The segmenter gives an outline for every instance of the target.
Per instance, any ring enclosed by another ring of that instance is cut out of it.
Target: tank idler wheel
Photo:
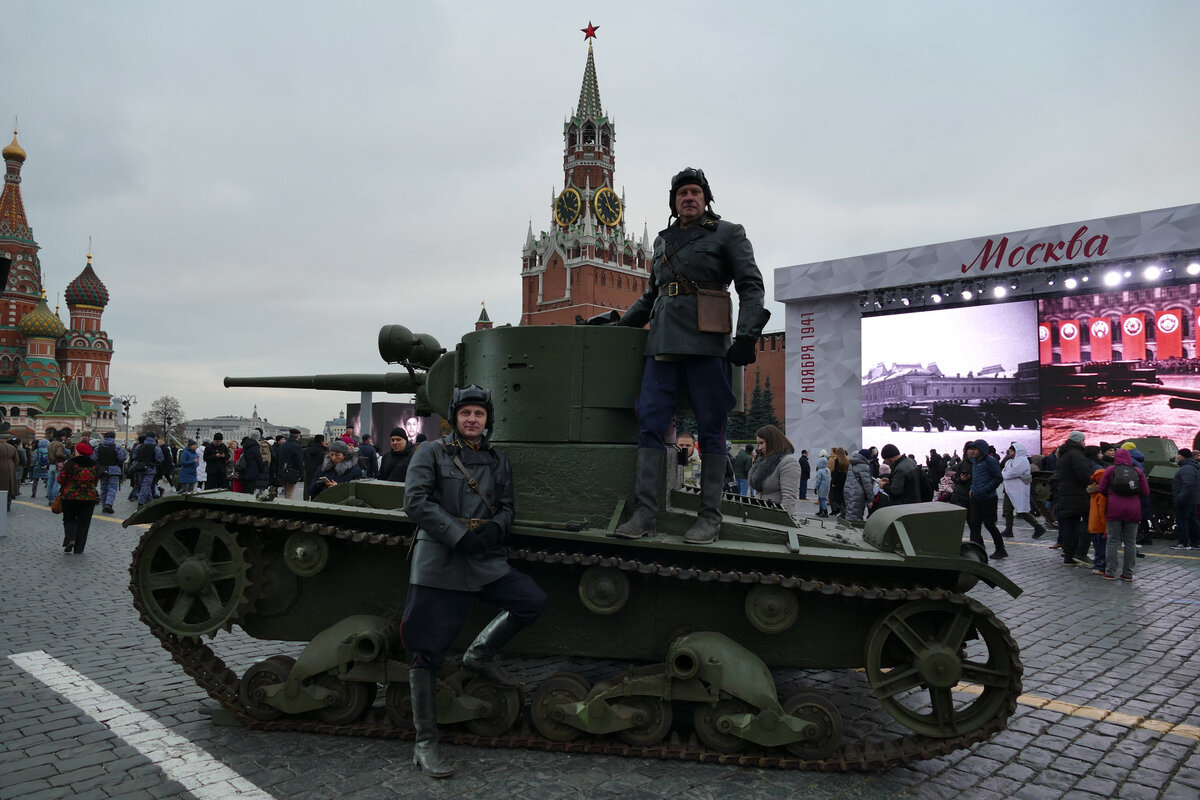
[[[794,591],[776,585],[760,584],[751,589],[746,596],[744,608],[747,619],[756,630],[768,634],[776,634],[787,630],[793,625],[798,617],[799,604]]]
[[[267,703],[262,690],[268,686],[286,682],[295,662],[292,657],[281,655],[275,655],[257,663],[248,668],[240,680],[238,692],[239,700],[246,713],[255,720],[264,721],[273,721],[282,716],[284,712]]]
[[[563,721],[561,707],[568,704],[582,701],[589,694],[590,688],[588,682],[576,673],[560,672],[543,681],[532,696],[530,706],[531,721],[535,729],[544,737],[554,742],[569,742],[579,737],[584,731]]]
[[[747,748],[750,742],[734,733],[728,723],[722,724],[722,718],[745,713],[754,713],[755,709],[743,701],[731,697],[720,699],[714,704],[699,704],[696,708],[693,719],[696,735],[704,745],[717,752],[731,754],[740,752]]]
[[[618,738],[627,744],[634,746],[650,746],[660,743],[669,733],[673,719],[671,703],[660,698],[642,695],[614,699],[621,704],[637,709],[635,717],[635,727],[622,730],[617,733]]]
[[[826,758],[834,753],[840,745],[842,737],[842,724],[840,712],[830,700],[822,695],[808,691],[798,691],[787,698],[782,705],[785,713],[816,725],[819,729],[818,737],[786,745],[787,753],[800,758],[814,760]]]
[[[877,621],[868,636],[866,652],[866,674],[876,696],[891,716],[918,734],[946,738],[975,732],[997,716],[1019,686],[1019,676],[1002,629],[986,614],[973,610],[970,605],[920,599],[900,606]],[[965,699],[956,700],[954,690],[961,682]]]
[[[464,723],[466,728],[479,736],[490,737],[500,736],[513,727],[523,706],[523,699],[519,689],[515,687],[505,687],[487,680],[476,678],[466,683],[463,689],[463,694],[486,702],[490,708],[490,713],[486,716],[469,720]]]
[[[394,725],[403,730],[410,730],[414,729],[410,685],[406,682],[394,681],[388,684],[385,694],[385,710],[388,718]]]
[[[352,681],[342,681],[335,673],[326,672],[316,677],[313,682],[320,687],[334,692],[338,698],[334,705],[319,709],[315,713],[317,718],[330,725],[348,725],[361,719],[374,702],[378,686],[374,682]]]
[[[242,611],[251,588],[248,553],[237,541],[237,535],[221,524],[201,519],[185,519],[170,522],[152,531],[144,544],[136,565],[135,588],[144,611],[155,623],[176,636],[194,638],[213,633],[233,622]]]
[[[609,615],[620,611],[627,603],[630,593],[630,584],[627,575],[620,570],[610,567],[591,566],[580,577],[578,589],[580,599],[585,607],[594,614]]]

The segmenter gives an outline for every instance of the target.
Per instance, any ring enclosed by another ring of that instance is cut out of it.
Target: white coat
[[[207,478],[207,467],[203,457],[204,449],[203,444],[197,448],[198,461],[196,465],[197,483],[204,483]]]
[[[1025,445],[1019,442],[1013,444],[1016,455],[1002,466],[1002,474],[1004,490],[1017,514],[1030,512],[1030,485],[1025,481],[1033,476]]]

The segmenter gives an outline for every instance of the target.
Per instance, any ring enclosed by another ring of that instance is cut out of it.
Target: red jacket
[[[1128,522],[1140,522],[1142,518],[1140,497],[1150,494],[1148,482],[1144,473],[1135,466],[1128,450],[1118,449],[1115,455],[1115,464],[1105,470],[1099,484],[1099,493],[1107,497],[1106,519]],[[1133,466],[1138,473],[1140,481],[1138,493],[1133,495],[1122,495],[1110,490],[1110,485],[1116,466],[1121,464]]]

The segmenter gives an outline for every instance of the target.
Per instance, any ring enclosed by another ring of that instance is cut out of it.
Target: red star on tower
[[[585,40],[596,38],[596,32],[600,26],[596,26],[589,20],[588,26],[584,29],[580,29],[585,35]]]

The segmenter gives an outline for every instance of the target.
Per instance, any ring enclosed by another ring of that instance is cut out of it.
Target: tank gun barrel
[[[393,394],[415,393],[425,385],[425,374],[392,372],[384,374],[337,374],[261,377],[224,377],[224,387],[284,388],[361,392],[383,392]]]

